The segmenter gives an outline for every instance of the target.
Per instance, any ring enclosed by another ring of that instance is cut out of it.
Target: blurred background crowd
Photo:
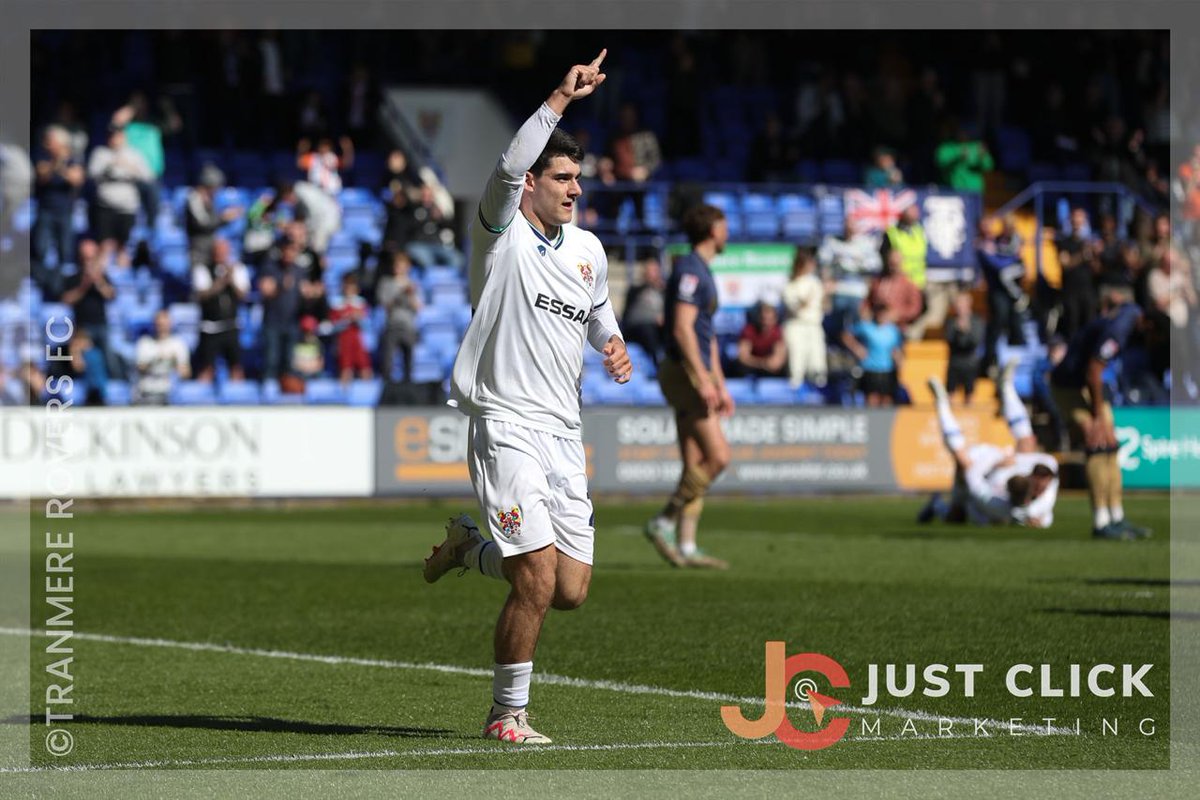
[[[612,248],[614,298],[645,381],[621,396],[597,379],[584,382],[585,401],[655,403],[663,287],[679,214],[688,204],[708,199],[747,222],[734,238],[796,244],[792,270],[779,291],[719,315],[718,331],[739,400],[880,405],[912,401],[923,372],[944,372],[966,401],[1009,360],[1021,361],[1023,394],[1037,401],[1041,378],[1076,332],[1099,313],[1097,295],[1105,283],[1131,285],[1145,314],[1133,347],[1108,378],[1121,403],[1196,399],[1196,284],[1191,266],[1200,252],[1200,147],[1183,146],[1189,132],[1168,107],[1168,35],[1154,32],[858,32],[835,36],[799,32],[596,32],[566,39],[539,32],[127,31],[38,31],[33,35],[32,152],[3,148],[4,242],[30,252],[31,278],[0,286],[0,363],[6,402],[37,402],[47,374],[72,374],[87,403],[429,402],[436,400],[470,313],[465,294],[465,226],[474,216],[443,182],[444,165],[397,140],[380,120],[382,97],[391,86],[474,87],[492,91],[517,125],[542,100],[554,76],[584,52],[609,47],[606,88],[563,121],[590,152],[584,167],[588,202],[580,220]],[[973,237],[973,269],[943,279],[926,271],[926,235],[915,203],[866,231],[849,218],[792,236],[784,203],[791,188],[815,185],[890,191],[933,186],[977,196],[984,211]],[[1057,191],[1037,218],[1005,204],[1038,181],[1121,186],[1121,192]],[[72,316],[69,360],[46,361],[41,330],[21,323],[30,310],[39,319]],[[766,228],[750,224],[758,194],[770,198]]]

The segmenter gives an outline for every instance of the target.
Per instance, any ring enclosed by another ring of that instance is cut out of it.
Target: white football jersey
[[[1013,464],[998,468],[989,475],[989,482],[997,493],[1005,493],[1007,489],[1007,480],[1016,475],[1029,476],[1036,465],[1044,465],[1051,469],[1055,474],[1047,488],[1040,496],[1031,500],[1027,506],[1013,510],[1013,517],[1022,523],[1031,518],[1037,518],[1042,525],[1048,527],[1053,521],[1053,514],[1059,486],[1058,465],[1054,457],[1044,453],[1015,453]]]
[[[607,257],[598,237],[571,224],[561,226],[556,239],[548,240],[519,210],[524,176],[544,147],[559,117],[544,105],[523,126],[486,186],[478,217],[471,225],[470,294],[474,314],[458,353],[452,373],[451,402],[468,415],[511,422],[571,439],[580,439],[580,387],[583,353],[590,325],[608,303]]]

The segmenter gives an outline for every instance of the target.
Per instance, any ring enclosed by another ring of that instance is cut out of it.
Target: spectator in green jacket
[[[957,132],[955,137],[940,144],[935,152],[935,162],[941,174],[942,183],[957,191],[977,193],[982,193],[984,189],[984,174],[994,168],[994,161],[985,143],[971,138],[966,130],[960,125],[956,124]]]
[[[138,183],[138,190],[147,225],[153,232],[160,202],[161,181],[165,165],[163,135],[177,132],[181,127],[181,121],[169,100],[164,99],[161,104],[161,114],[157,117],[153,114],[146,96],[142,91],[135,91],[127,104],[115,111],[111,121],[113,125],[123,128],[128,145],[140,154],[150,167],[153,178]]]

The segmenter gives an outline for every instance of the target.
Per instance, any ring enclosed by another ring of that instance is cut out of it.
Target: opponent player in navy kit
[[[695,541],[705,494],[730,461],[730,448],[718,419],[733,414],[735,404],[726,387],[713,326],[713,316],[718,304],[717,287],[708,264],[724,250],[728,237],[728,224],[722,211],[705,204],[689,209],[681,222],[693,250],[676,261],[666,289],[664,324],[666,355],[659,368],[659,381],[665,397],[675,412],[683,468],[679,484],[661,512],[647,523],[645,533],[660,554],[675,566],[726,569],[729,564],[702,551]]]
[[[1132,539],[1150,536],[1151,530],[1133,524],[1125,519],[1122,500],[1122,480],[1112,408],[1104,394],[1103,373],[1108,363],[1118,356],[1141,320],[1141,310],[1133,301],[1132,288],[1122,285],[1106,285],[1101,288],[1101,314],[1078,331],[1069,343],[1066,355],[1051,375],[1053,397],[1061,415],[1069,421],[1072,444],[1084,447],[1086,458],[1085,465],[1093,514],[1093,537],[1100,539]]]

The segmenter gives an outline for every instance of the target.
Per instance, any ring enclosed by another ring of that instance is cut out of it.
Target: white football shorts
[[[508,422],[472,417],[469,428],[469,470],[472,483],[489,531],[504,557],[534,551],[552,544],[561,552],[587,565],[593,564],[594,538],[594,513],[587,486],[586,461],[582,442]]]

